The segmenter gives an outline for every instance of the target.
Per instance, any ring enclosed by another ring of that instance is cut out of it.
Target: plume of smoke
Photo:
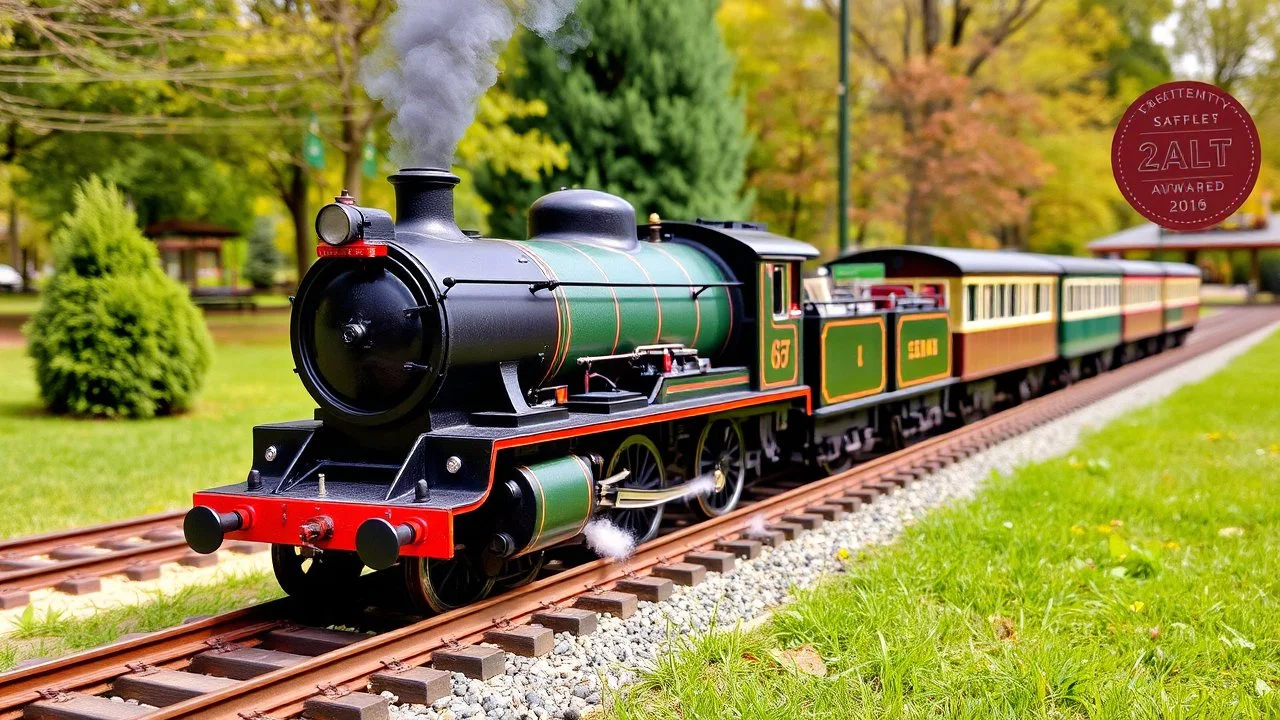
[[[636,540],[632,535],[618,527],[610,520],[606,518],[601,518],[588,523],[584,529],[587,544],[590,549],[602,558],[607,558],[616,561],[623,561],[629,558],[634,553],[636,546]]]
[[[521,24],[544,38],[552,38],[578,4],[578,0],[400,0],[385,29],[381,45],[363,69],[363,81],[370,96],[379,99],[394,116],[390,126],[395,143],[392,156],[403,166],[451,167],[458,143],[475,117],[479,100],[498,80],[498,57]],[[580,35],[565,42],[581,43]],[[556,46],[562,51],[572,50],[561,43]]]
[[[755,514],[748,519],[745,529],[748,533],[759,534],[766,531],[766,522],[763,514]]]

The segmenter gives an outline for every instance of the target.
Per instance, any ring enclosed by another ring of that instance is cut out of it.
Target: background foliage
[[[477,176],[479,190],[494,210],[490,221],[499,235],[524,238],[526,207],[539,196],[560,187],[592,187],[628,198],[642,217],[653,211],[670,218],[745,217],[750,204],[742,193],[749,142],[745,135],[744,100],[733,93],[733,61],[715,19],[717,3],[713,0],[580,0],[575,21],[565,32],[591,39],[585,48],[566,55],[563,42],[547,42],[533,33],[522,35],[513,53],[520,67],[507,75],[503,88],[522,101],[536,102],[555,111],[513,121],[518,130],[540,134],[569,148],[568,164],[534,181],[503,173],[496,167]]]
[[[0,0],[0,213],[9,215],[10,264],[37,270],[48,261],[50,229],[67,210],[72,184],[93,173],[112,180],[129,196],[142,224],[177,217],[251,230],[255,214],[281,215],[274,240],[295,277],[311,260],[313,212],[345,186],[367,204],[390,206],[387,115],[361,88],[360,66],[382,35],[391,0],[146,0],[124,6],[92,0]],[[852,4],[853,225],[856,243],[927,242],[1080,253],[1085,242],[1140,221],[1120,197],[1109,174],[1110,131],[1130,100],[1155,84],[1178,77],[1205,79],[1236,93],[1259,121],[1267,167],[1248,211],[1262,212],[1262,194],[1274,189],[1280,94],[1280,4],[1270,0],[1014,0],[992,4],[973,0],[861,0]],[[838,0],[583,0],[560,39],[520,35],[504,57],[502,81],[481,101],[478,116],[457,153],[459,217],[466,226],[519,238],[527,203],[548,189],[585,184],[624,194],[642,214],[654,210],[668,217],[750,216],[835,253]],[[303,149],[310,134],[324,151],[309,162]]]
[[[54,238],[55,271],[44,290],[42,303],[27,326],[29,345],[42,398],[50,411],[84,416],[149,417],[187,409],[200,388],[211,361],[211,340],[202,318],[182,286],[164,275],[157,260],[155,247],[138,232],[136,214],[128,208],[117,187],[93,177],[74,191],[75,208]]]

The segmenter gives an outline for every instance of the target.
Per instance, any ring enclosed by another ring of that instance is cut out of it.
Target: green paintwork
[[[802,382],[800,358],[801,348],[800,317],[793,318],[786,314],[775,316],[773,312],[774,285],[772,267],[779,264],[785,267],[785,281],[789,283],[796,282],[794,274],[797,270],[793,262],[776,263],[766,262],[758,265],[757,274],[759,291],[756,297],[750,299],[756,305],[757,329],[759,340],[758,352],[759,372],[757,389],[770,389],[797,385]],[[784,297],[790,297],[789,293],[784,293]]]
[[[1059,327],[1060,355],[1065,358],[1077,357],[1099,351],[1116,347],[1122,343],[1122,324],[1121,315],[1116,314],[1085,319],[1061,321]]]
[[[818,396],[819,404],[825,406],[877,393],[885,388],[885,317],[874,318],[828,318],[820,325],[819,338],[822,355],[822,375]]]
[[[1164,322],[1166,327],[1170,325],[1177,324],[1184,321],[1185,306],[1179,306],[1177,307],[1165,308],[1164,313]]]
[[[521,471],[534,487],[534,497],[536,508],[533,538],[523,552],[528,552],[543,548],[572,537],[581,531],[593,509],[592,489],[593,485],[592,478],[583,462],[573,457],[563,457],[553,460],[537,463],[524,467]]]
[[[836,281],[867,280],[882,280],[885,276],[885,267],[883,263],[839,263],[831,266],[832,278]]]
[[[657,400],[661,403],[682,401],[749,389],[750,380],[748,371],[743,368],[703,373],[681,377],[664,378]]]
[[[901,315],[895,326],[898,369],[894,389],[904,388],[949,377],[951,372],[950,332],[948,318],[945,313],[925,313],[918,315]],[[916,343],[914,352],[912,343]]]
[[[560,343],[550,377],[561,378],[577,372],[576,358],[629,352],[639,345],[675,343],[697,348],[702,356],[713,356],[725,346],[731,326],[731,303],[728,288],[708,288],[695,299],[686,287],[561,287],[554,291],[559,300],[561,320]],[[635,252],[564,241],[528,241],[519,245],[548,268],[556,280],[623,283],[670,283],[689,284],[726,282],[724,275],[700,250],[679,243],[641,243]]]

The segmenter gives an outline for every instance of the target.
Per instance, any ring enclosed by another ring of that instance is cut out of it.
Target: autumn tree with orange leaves
[[[945,6],[937,0],[874,0],[858,3],[850,30],[856,55],[875,69],[862,92],[874,92],[874,138],[880,171],[863,175],[864,184],[876,197],[865,210],[855,210],[855,222],[864,223],[890,215],[901,217],[904,242],[917,244],[982,242],[975,236],[1025,220],[1028,210],[1027,195],[1041,180],[1045,171],[1036,153],[1021,139],[1027,127],[1035,123],[1034,106],[1018,93],[983,82],[979,73],[1006,41],[1027,26],[1043,8],[1047,0],[1015,0],[993,3],[956,1]],[[838,15],[838,0],[822,0],[830,15]]]

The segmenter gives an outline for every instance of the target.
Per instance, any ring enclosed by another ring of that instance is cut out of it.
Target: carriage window
[[[978,289],[977,285],[968,285],[966,289],[967,295],[965,313],[968,321],[973,321],[977,319]]]
[[[996,316],[995,307],[995,297],[994,286],[988,285],[983,287],[984,301],[986,312],[984,319],[991,319]]]
[[[787,289],[785,265],[779,264],[771,265],[772,278],[773,312],[775,316],[781,317],[787,315],[786,301]]]

